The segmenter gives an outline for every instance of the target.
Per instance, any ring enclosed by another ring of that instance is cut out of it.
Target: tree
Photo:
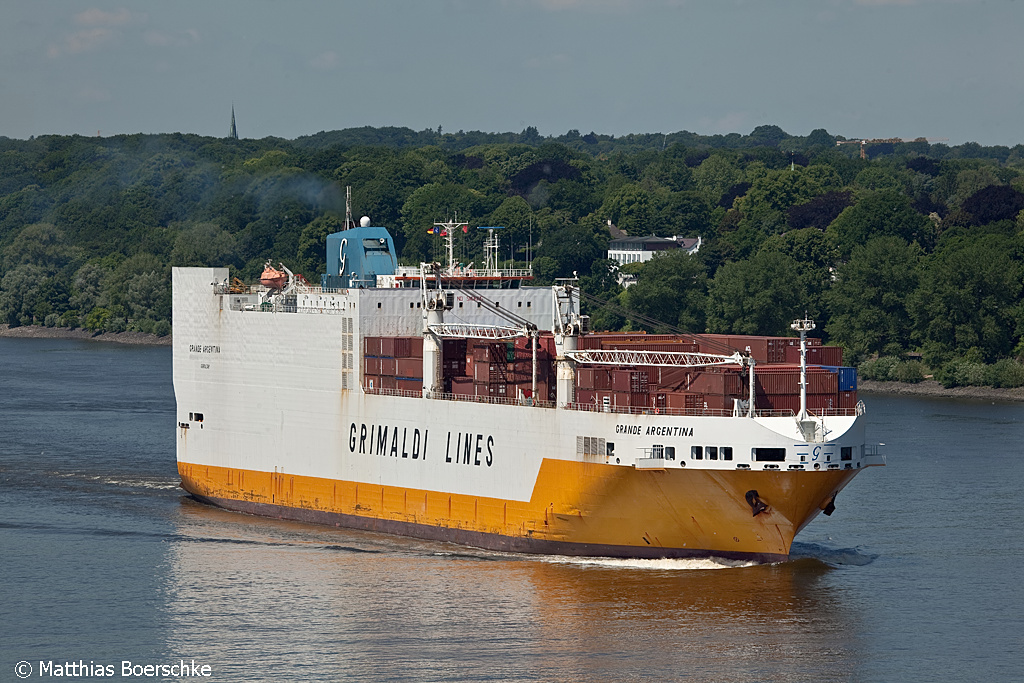
[[[791,257],[799,266],[801,279],[812,301],[817,301],[818,296],[827,291],[831,283],[832,269],[838,259],[838,253],[831,241],[820,231],[813,227],[800,230],[794,230],[768,238],[761,246],[761,250],[777,252]],[[815,305],[808,312],[820,318],[822,312]]]
[[[581,227],[570,227],[546,235],[543,242],[538,249],[538,256],[552,259],[555,265],[551,277],[571,277],[573,273],[584,274],[591,272],[592,263],[603,256],[603,248],[592,231]]]
[[[851,205],[853,201],[851,191],[833,191],[820,195],[806,202],[791,206],[787,211],[787,222],[789,226],[798,229],[808,228],[812,227],[823,231],[836,219],[843,210]]]
[[[907,308],[907,301],[918,285],[918,265],[922,250],[898,237],[888,235],[874,237],[865,244],[856,246],[849,260],[838,268],[835,282],[825,297],[830,315],[830,319],[825,329],[832,338],[858,357],[878,353],[895,355],[910,347],[913,324]]]
[[[606,198],[601,210],[603,214],[622,230],[634,235],[643,235],[652,234],[655,228],[653,203],[650,193],[637,184],[631,183],[621,187]]]
[[[705,331],[705,313],[707,282],[704,266],[698,258],[680,250],[660,253],[639,268],[638,281],[626,290],[623,297],[627,307],[642,314],[688,331],[697,333]]]
[[[488,220],[488,225],[495,226],[502,226],[506,229],[501,236],[517,245],[525,245],[530,238],[533,216],[533,212],[526,200],[519,196],[512,196],[505,199],[491,214]]]
[[[300,235],[296,257],[296,272],[300,272],[311,282],[319,281],[318,275],[326,272],[326,240],[327,236],[345,229],[343,221],[332,215],[324,215],[315,219],[305,227]]]
[[[786,335],[793,319],[802,315],[807,304],[807,298],[800,279],[798,266],[792,258],[781,253],[767,251],[758,253],[750,259],[726,264],[719,268],[709,287],[707,310],[707,328],[714,333],[770,335]]]
[[[81,248],[71,245],[63,232],[50,223],[37,223],[23,228],[12,243],[3,250],[4,260],[9,268],[24,264],[30,264],[42,267],[48,273],[53,273],[77,259],[81,258],[82,252]]]
[[[867,194],[855,205],[845,209],[827,229],[827,233],[835,242],[842,256],[847,258],[856,246],[864,244],[872,237],[878,235],[890,235],[899,237],[907,242],[915,243],[927,250],[934,244],[935,232],[932,222],[914,210],[908,197],[892,189]]]
[[[235,237],[215,223],[198,223],[186,226],[178,233],[171,255],[171,263],[176,266],[200,266],[215,267],[235,264],[236,260],[235,252],[236,248]]]
[[[716,204],[727,189],[743,180],[743,173],[736,165],[721,154],[714,154],[701,161],[699,165],[693,172],[693,178],[697,189],[709,203]]]
[[[1024,305],[1021,300],[1024,267],[1014,240],[1002,235],[989,234],[955,241],[925,260],[922,265],[919,288],[908,300],[907,305],[914,323],[913,339],[925,349],[927,361],[938,363],[974,350],[987,362],[1008,356],[1020,339],[1024,320]]]
[[[702,196],[696,192],[671,192],[662,202],[653,219],[654,233],[660,236],[667,237],[678,235],[685,236],[695,236],[700,235],[706,237],[713,235],[715,231],[712,225],[710,208]]]
[[[1001,220],[1013,220],[1024,208],[1024,194],[1011,186],[1001,185],[990,185],[979,190],[967,198],[961,205],[961,210],[970,215],[969,225],[978,226]]]
[[[427,233],[433,226],[434,222],[459,219],[459,221],[473,223],[479,218],[480,199],[477,194],[459,185],[430,183],[415,190],[406,201],[402,209],[402,232],[404,237],[403,244],[395,244],[403,259],[416,261],[434,257],[432,243]]]

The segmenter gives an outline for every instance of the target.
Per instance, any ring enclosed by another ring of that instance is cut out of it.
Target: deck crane
[[[737,351],[729,355],[705,353],[640,351],[605,349],[578,349],[578,338],[589,330],[589,317],[578,314],[579,292],[575,279],[562,279],[553,288],[554,319],[553,324],[558,361],[557,365],[558,401],[560,407],[574,402],[575,366],[581,365],[698,367],[737,365],[748,368],[749,387],[748,416],[754,417],[755,398],[754,359]]]
[[[927,143],[936,142],[948,141],[948,138],[933,138],[919,137],[914,139],[892,138],[837,140],[835,145],[840,146],[846,144],[860,144],[860,159],[867,159],[866,149],[867,145],[874,144],[891,144],[915,142],[918,143],[923,142]]]

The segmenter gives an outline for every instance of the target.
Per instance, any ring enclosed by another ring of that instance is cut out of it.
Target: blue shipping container
[[[857,391],[857,373],[856,368],[851,367],[831,366],[821,366],[822,368],[834,373],[838,373],[838,388],[839,392]]]

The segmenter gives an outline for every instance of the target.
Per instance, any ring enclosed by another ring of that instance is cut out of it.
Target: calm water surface
[[[57,340],[0,339],[0,681],[15,680],[15,665],[26,660],[39,680],[39,662],[112,664],[121,680],[121,664],[171,664],[183,659],[211,666],[210,680],[465,680],[606,681],[651,680],[734,681],[930,681],[1022,680],[1024,633],[1024,407],[1017,404],[863,396],[869,410],[869,439],[886,442],[890,465],[865,471],[839,496],[834,516],[818,518],[798,538],[794,560],[780,565],[731,567],[704,561],[609,561],[503,555],[405,539],[249,517],[198,505],[176,488],[171,350]]]

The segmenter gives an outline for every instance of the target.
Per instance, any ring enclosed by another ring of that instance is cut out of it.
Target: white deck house
[[[692,254],[699,250],[702,242],[701,237],[689,238],[678,237],[666,238],[650,235],[634,237],[628,236],[610,241],[607,259],[615,261],[621,265],[632,263],[649,261],[657,252],[676,249],[684,249],[687,253]]]

